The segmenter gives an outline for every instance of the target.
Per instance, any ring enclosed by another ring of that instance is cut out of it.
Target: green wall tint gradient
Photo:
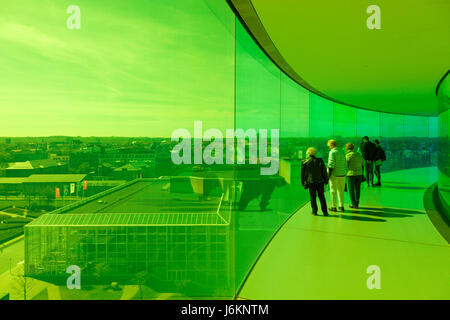
[[[22,89],[42,92],[34,102],[25,101],[25,96],[11,98],[11,109],[2,122],[6,123],[27,107],[41,111],[38,117],[24,116],[23,126],[27,127],[26,135],[92,135],[149,136],[169,139],[172,132],[180,127],[192,131],[194,120],[202,120],[204,129],[280,129],[280,163],[278,175],[261,177],[258,165],[183,165],[171,167],[170,175],[155,181],[135,182],[136,194],[125,209],[116,207],[97,216],[81,206],[71,220],[54,221],[42,216],[26,229],[26,269],[29,276],[60,284],[64,278],[66,265],[79,263],[85,280],[94,284],[119,280],[122,284],[145,283],[150,289],[144,298],[159,298],[158,294],[170,292],[174,297],[213,298],[234,296],[266,244],[287,219],[310,198],[300,184],[300,165],[308,147],[315,146],[320,156],[327,162],[327,139],[335,138],[341,148],[349,141],[359,147],[362,135],[380,139],[388,160],[383,166],[384,172],[436,165],[437,119],[389,114],[357,109],[335,103],[309,92],[282,73],[259,48],[234,15],[225,1],[209,0],[138,1],[110,4],[106,11],[87,1],[79,0],[79,5],[86,13],[86,21],[79,33],[61,34],[53,30],[60,16],[51,7],[43,28],[79,56],[66,58],[66,51],[40,51],[46,49],[18,43],[10,47],[0,41],[0,57],[11,60],[17,51],[23,64],[17,65],[11,75],[17,78],[21,71],[29,83],[10,82],[7,92]],[[134,215],[156,214],[156,221],[144,226],[129,223]],[[448,111],[439,118],[439,137],[448,137]],[[448,162],[443,161],[440,185],[448,185]],[[198,213],[214,216],[216,220],[193,222]],[[42,74],[41,65],[51,66],[39,82],[31,69]],[[79,293],[66,291],[64,298],[73,298]],[[101,228],[95,219],[108,219]],[[112,213],[122,214],[113,220]],[[16,8],[10,0],[9,8]]]

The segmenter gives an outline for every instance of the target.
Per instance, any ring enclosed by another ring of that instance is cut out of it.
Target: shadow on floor
[[[408,182],[394,181],[387,181],[383,180],[382,182],[384,183],[388,183],[389,185],[389,183],[394,184],[401,184],[408,185],[412,183]]]
[[[408,214],[408,215],[415,214],[422,214],[420,215],[426,214],[425,212],[416,210],[404,209],[389,208],[379,207],[372,207],[360,206],[360,209],[367,210],[383,212],[389,213],[393,213]]]
[[[359,214],[373,216],[388,218],[410,218],[415,216],[408,214],[395,213],[382,211],[372,211],[360,210],[356,210],[352,213]]]
[[[374,218],[358,216],[350,215],[329,215],[329,216],[325,218],[339,218],[347,220],[353,220],[371,222],[387,222],[387,220],[383,219]],[[324,217],[323,215],[322,217]]]
[[[386,189],[394,189],[411,190],[423,190],[427,189],[424,185],[423,187],[417,186],[418,187],[410,186],[403,186],[389,185],[385,185],[383,184],[382,188]]]

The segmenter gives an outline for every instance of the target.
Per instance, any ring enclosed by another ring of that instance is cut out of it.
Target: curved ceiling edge
[[[445,79],[449,76],[450,72],[450,71],[449,69],[439,81],[436,87],[436,94],[437,96],[440,88],[440,87],[444,80]]]
[[[439,114],[440,114],[447,111],[450,107],[450,93],[448,92],[450,79],[450,70],[448,70],[445,74],[440,80],[436,88],[436,95],[438,96],[439,106],[438,110]],[[445,82],[446,82],[445,86],[446,87],[441,90],[441,85]]]
[[[284,74],[301,86],[317,95],[336,103],[347,106],[360,109],[377,112],[384,113],[404,115],[409,115],[406,113],[381,111],[374,109],[350,104],[340,101],[329,96],[313,87],[296,72],[283,57],[268,34],[257,13],[251,1],[252,0],[226,0],[235,14],[254,41],[266,55]],[[410,114],[414,116],[419,116],[416,114]]]

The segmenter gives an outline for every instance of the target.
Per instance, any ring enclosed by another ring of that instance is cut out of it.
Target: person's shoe
[[[317,216],[317,212],[312,212],[312,215]]]
[[[356,207],[356,205],[349,205],[350,208],[355,209]]]
[[[328,216],[328,213],[326,212],[323,213],[324,216]]]
[[[358,204],[354,206],[354,209],[359,209],[359,204]]]
[[[329,209],[329,211],[336,212],[337,212],[337,209],[334,207],[333,207]]]
[[[344,207],[339,207],[339,211],[342,212],[346,211],[345,210]]]
[[[377,183],[372,186],[374,186],[378,187],[381,186],[381,183]]]

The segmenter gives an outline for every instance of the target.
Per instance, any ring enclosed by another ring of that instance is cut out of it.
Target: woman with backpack
[[[375,155],[374,159],[375,163],[375,177],[376,175],[378,181],[373,185],[376,186],[381,186],[381,168],[382,162],[386,160],[386,156],[384,151],[380,145],[380,141],[378,140],[374,140],[376,147]]]

